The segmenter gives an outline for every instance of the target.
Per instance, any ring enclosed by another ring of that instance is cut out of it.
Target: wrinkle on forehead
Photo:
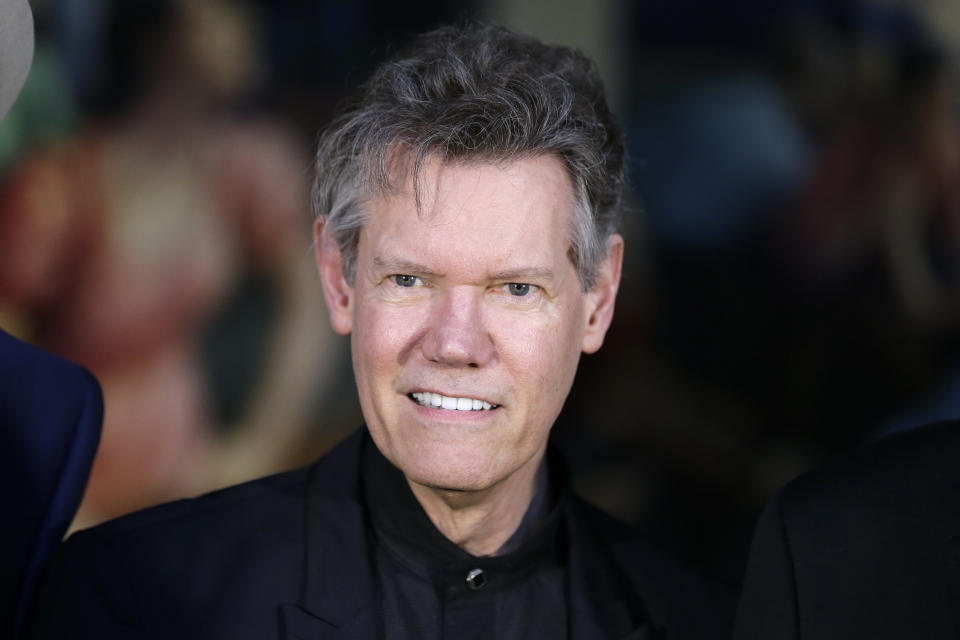
[[[561,171],[553,173],[564,182],[564,191],[568,194],[571,217],[569,224],[572,233],[572,218],[576,200],[569,169],[559,154],[551,152],[528,152],[511,155],[487,154],[482,153],[445,158],[441,152],[433,152],[420,155],[408,145],[402,142],[394,142],[385,154],[377,176],[371,176],[371,181],[368,200],[384,199],[394,197],[413,196],[418,217],[429,216],[435,211],[440,195],[444,170],[453,167],[492,167],[504,170],[521,161],[539,158],[553,158]]]

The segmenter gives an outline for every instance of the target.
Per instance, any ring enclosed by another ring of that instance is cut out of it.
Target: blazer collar
[[[279,611],[280,639],[313,640],[373,640],[377,637],[376,618],[373,614],[374,594],[374,569],[366,536],[368,529],[360,497],[359,459],[366,440],[362,429],[347,438],[313,468],[305,496],[305,559],[300,603],[282,604]]]

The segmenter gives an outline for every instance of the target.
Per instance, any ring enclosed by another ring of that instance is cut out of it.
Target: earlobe
[[[342,256],[337,245],[323,235],[324,219],[318,219],[314,225],[314,247],[317,264],[325,299],[330,316],[331,327],[338,333],[342,335],[349,335],[352,329],[352,312],[353,290],[346,280],[343,269]]]
[[[606,256],[600,266],[597,279],[593,289],[586,294],[586,318],[582,349],[584,353],[594,353],[601,347],[606,333],[612,321],[616,296],[620,281],[624,240],[619,234],[614,234],[608,239]]]

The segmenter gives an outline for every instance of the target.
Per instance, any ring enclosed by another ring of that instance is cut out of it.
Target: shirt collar
[[[569,492],[568,475],[560,457],[549,447],[544,470],[538,474],[538,486],[532,502],[517,531],[504,546],[505,553],[482,557],[473,556],[445,537],[433,524],[412,492],[402,472],[390,463],[368,437],[362,458],[361,481],[364,501],[376,538],[396,560],[415,573],[436,582],[451,577],[462,579],[463,572],[475,569],[492,572],[510,581],[523,579],[545,563],[558,564],[560,547],[558,543],[562,511]]]

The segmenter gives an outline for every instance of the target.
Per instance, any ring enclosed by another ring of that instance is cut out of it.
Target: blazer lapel
[[[282,604],[279,611],[280,635],[281,640],[326,640],[337,637],[341,633],[339,628],[334,623],[327,621],[312,614],[299,605],[293,604]]]
[[[602,543],[575,512],[575,499],[566,505],[565,523],[569,538],[569,566],[568,603],[570,634],[571,640],[590,640],[603,638],[613,640],[657,640],[663,636],[653,626],[639,597],[630,587],[626,578],[621,576],[612,559],[602,551]]]
[[[295,640],[375,640],[377,633],[374,605],[374,585],[373,570],[367,538],[367,528],[359,495],[359,462],[362,439],[362,430],[328,455],[327,464],[319,465],[310,479],[305,498],[306,523],[304,571],[302,601],[297,604],[282,604],[279,609],[280,639]]]
[[[339,624],[334,621],[324,619],[316,616],[299,605],[291,604],[282,604],[279,611],[280,635],[281,640],[351,640],[355,638],[359,640],[373,640],[376,636],[376,631],[370,611],[366,612],[367,616],[359,613],[344,623]]]

